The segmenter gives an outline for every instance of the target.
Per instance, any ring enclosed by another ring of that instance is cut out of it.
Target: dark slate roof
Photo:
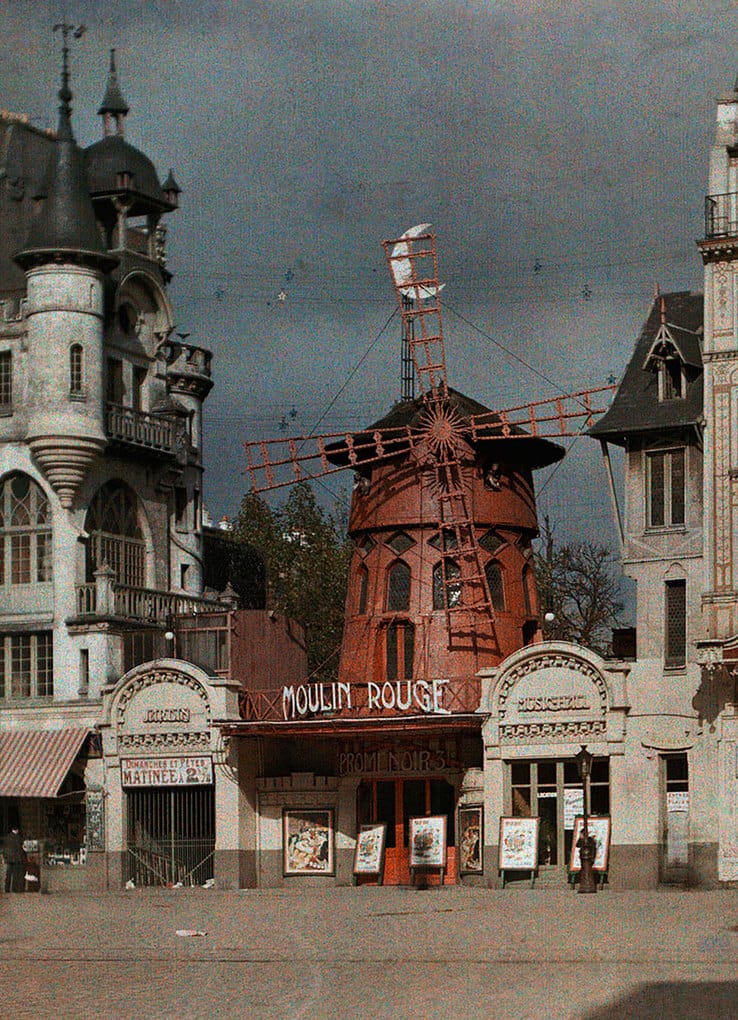
[[[120,172],[130,173],[133,178],[129,192],[142,196],[145,202],[151,202],[160,208],[170,208],[170,204],[164,195],[153,163],[149,158],[119,135],[109,135],[85,149],[85,157],[90,188],[92,196],[115,194],[122,192],[117,178]],[[135,214],[135,210],[131,209],[131,214]]]
[[[512,425],[511,432],[521,438],[479,440],[475,442],[475,448],[484,454],[518,468],[534,470],[548,466],[562,459],[566,451],[562,447],[548,440],[529,435],[524,429]],[[359,460],[376,456],[372,441],[372,433],[403,427],[421,428],[423,415],[426,406],[423,396],[412,400],[399,402],[384,416],[353,436],[354,441],[365,445],[363,451],[359,451]],[[482,415],[489,416],[485,422],[493,425],[498,419],[489,408],[449,387],[449,403],[462,419],[468,419],[472,416]],[[346,444],[338,441],[327,448],[329,460],[338,464],[348,464],[348,459]],[[396,456],[405,453],[405,447],[400,443],[395,449]]]
[[[59,95],[62,101],[59,111],[59,124],[46,199],[37,215],[32,219],[23,250],[14,257],[20,265],[43,261],[52,255],[65,254],[95,262],[107,268],[115,264],[116,260],[110,257],[104,247],[90,197],[83,155],[74,138],[71,126],[71,93],[65,80]]]
[[[659,296],[655,299],[637,342],[634,351],[610,408],[589,431],[590,435],[623,444],[629,434],[657,431],[694,425],[701,420],[703,403],[702,392],[702,362],[700,341],[703,322],[703,295],[689,292],[676,292]],[[685,399],[658,401],[658,375],[644,367],[660,329],[662,318],[662,298],[664,303],[666,326],[687,366],[688,380]]]

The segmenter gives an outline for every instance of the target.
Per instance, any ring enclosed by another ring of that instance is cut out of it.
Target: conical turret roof
[[[122,94],[117,78],[117,74],[115,62],[115,48],[110,49],[110,69],[105,94],[98,112],[99,116],[107,113],[127,115],[129,108]]]
[[[83,155],[74,138],[71,123],[71,94],[67,64],[65,60],[60,91],[59,123],[49,188],[46,200],[31,224],[25,246],[14,258],[22,266],[45,261],[61,254],[68,254],[76,260],[90,261],[109,269],[117,261],[107,253],[102,241],[90,196]]]

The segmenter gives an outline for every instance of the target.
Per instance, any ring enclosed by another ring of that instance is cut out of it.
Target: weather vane
[[[66,17],[63,15],[63,20],[53,26],[53,33],[61,32],[63,39],[62,56],[63,54],[62,79],[62,88],[59,95],[68,112],[71,99],[71,93],[69,89],[69,73],[68,56],[69,52],[68,39],[71,33],[72,38],[79,40],[86,30],[85,24],[74,25],[66,21]]]

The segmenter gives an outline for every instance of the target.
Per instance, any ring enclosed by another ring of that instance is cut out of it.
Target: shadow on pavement
[[[584,1015],[582,1020],[641,1020],[654,1017],[667,1017],[671,1020],[731,1020],[738,1016],[738,982],[726,981],[722,982],[663,982],[643,984],[610,1004]]]

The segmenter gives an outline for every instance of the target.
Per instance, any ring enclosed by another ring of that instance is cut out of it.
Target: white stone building
[[[86,846],[99,849],[103,834],[85,834],[85,806],[99,818],[103,782],[100,738],[93,731],[100,718],[102,692],[134,666],[165,653],[172,614],[219,606],[202,598],[201,407],[212,385],[210,351],[177,338],[168,288],[164,219],[177,208],[179,189],[171,173],[162,186],[151,161],[125,138],[126,106],[118,86],[113,53],[107,87],[101,107],[102,139],[81,151],[72,133],[66,46],[57,132],[39,131],[22,117],[0,111],[0,828],[18,820],[27,840],[44,840],[57,877],[82,873]],[[94,854],[89,855],[85,883],[91,881]]]

